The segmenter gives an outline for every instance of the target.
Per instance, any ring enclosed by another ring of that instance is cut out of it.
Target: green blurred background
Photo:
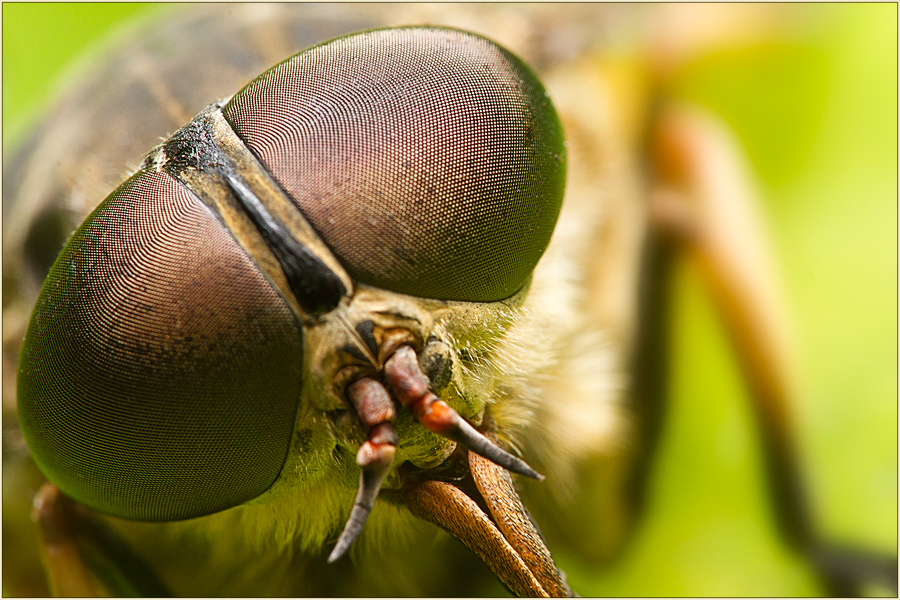
[[[688,65],[676,80],[676,94],[720,114],[735,130],[755,169],[800,352],[802,396],[794,407],[805,467],[810,475],[818,521],[836,539],[896,553],[897,541],[897,8],[896,4],[815,4],[794,7],[795,18],[773,35],[745,47],[708,53]],[[563,548],[554,550],[573,587],[583,595],[784,595],[814,595],[822,593],[807,567],[785,549],[776,532],[766,492],[759,445],[745,394],[728,346],[693,272],[682,269],[677,275],[672,337],[673,379],[669,413],[650,480],[647,511],[622,559],[602,571],[587,570]],[[122,22],[174,7],[138,4],[3,4],[3,150],[5,159],[47,105],[72,61],[88,62],[84,54]]]

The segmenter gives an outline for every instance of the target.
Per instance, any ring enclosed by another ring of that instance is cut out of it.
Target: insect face
[[[78,231],[53,268],[39,299],[21,353],[18,396],[22,429],[39,466],[64,492],[93,509],[129,519],[167,521],[204,516],[263,496],[287,468],[293,485],[308,488],[317,477],[362,468],[359,497],[336,559],[358,533],[383,482],[398,489],[406,482],[394,465],[431,470],[445,462],[457,442],[507,468],[535,477],[537,473],[478,433],[488,401],[484,380],[463,372],[505,332],[526,293],[531,272],[549,242],[560,209],[566,168],[560,123],[539,81],[516,57],[481,37],[446,28],[399,28],[354,34],[310,49],[268,70],[227,102],[213,104],[154,151],[135,174],[107,198]],[[296,442],[321,424],[315,448]],[[418,422],[396,416],[408,407]]]

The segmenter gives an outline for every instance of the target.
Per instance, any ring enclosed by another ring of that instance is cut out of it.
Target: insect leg
[[[64,496],[54,484],[46,483],[39,491],[35,499],[33,517],[38,524],[41,535],[41,545],[49,586],[54,596],[63,597],[81,596],[86,597],[121,596],[154,597],[168,597],[172,595],[143,561],[125,543],[121,538],[86,508]]]
[[[859,595],[865,582],[881,584],[897,593],[897,557],[878,557],[870,553],[834,546],[824,540],[814,520],[794,436],[795,427],[789,406],[797,395],[792,366],[792,356],[786,334],[786,319],[758,216],[753,212],[756,205],[751,183],[725,129],[702,114],[683,110],[662,112],[656,123],[653,150],[662,185],[651,206],[652,222],[673,238],[699,270],[734,347],[752,395],[754,409],[761,434],[776,517],[788,543],[811,560],[831,593],[838,596]]]

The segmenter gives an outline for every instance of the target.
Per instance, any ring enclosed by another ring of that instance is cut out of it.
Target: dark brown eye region
[[[373,31],[336,39],[297,55],[265,73],[239,92],[224,108],[224,115],[252,151],[260,158],[354,278],[376,287],[423,297],[483,302],[504,299],[522,287],[548,244],[560,209],[565,181],[564,143],[559,119],[535,74],[516,57],[484,38],[463,31],[435,28],[399,28]]]
[[[280,474],[292,433],[301,380],[302,332],[282,299],[208,210],[177,182],[165,174],[141,172],[116,189],[79,229],[55,264],[39,297],[20,358],[18,407],[21,427],[37,464],[68,495],[93,508],[127,518],[153,521],[191,518],[234,506],[262,494]]]

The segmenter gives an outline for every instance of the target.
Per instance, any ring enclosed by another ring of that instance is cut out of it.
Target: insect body
[[[551,241],[525,287],[501,301],[481,302],[448,294],[400,289],[409,273],[385,284],[379,265],[407,266],[428,244],[370,245],[371,256],[354,252],[354,240],[374,230],[370,219],[355,231],[336,228],[326,237],[330,214],[302,215],[290,199],[278,204],[283,183],[228,150],[215,160],[191,150],[206,139],[224,143],[217,106],[161,147],[141,169],[146,179],[172,174],[176,193],[167,202],[190,209],[137,218],[129,239],[153,239],[159,230],[171,235],[192,214],[211,225],[198,249],[226,241],[240,260],[218,274],[200,252],[176,262],[165,298],[201,276],[210,284],[192,305],[153,302],[162,332],[167,316],[205,309],[207,318],[179,323],[207,323],[188,344],[134,344],[109,350],[134,358],[117,371],[149,377],[147,355],[163,358],[155,365],[177,375],[178,356],[189,356],[207,381],[194,387],[182,377],[158,378],[160,388],[190,390],[190,399],[229,400],[238,413],[199,411],[207,420],[157,414],[156,426],[189,421],[197,430],[250,419],[266,436],[207,436],[209,456],[247,442],[261,460],[251,465],[261,480],[236,483],[247,457],[233,451],[231,468],[209,460],[224,476],[224,491],[202,499],[146,496],[132,510],[208,512],[222,502],[238,506],[185,520],[146,523],[103,517],[175,593],[191,595],[481,595],[503,592],[474,554],[409,514],[435,522],[468,542],[513,591],[536,595],[528,574],[552,564],[504,469],[429,432],[413,415],[433,399],[426,392],[404,393],[392,384],[398,376],[409,389],[426,374],[434,392],[494,441],[520,455],[547,477],[545,482],[516,481],[524,499],[581,593],[639,589],[646,593],[759,593],[783,576],[775,562],[744,560],[755,544],[738,532],[706,531],[707,521],[672,516],[670,500],[653,501],[684,533],[676,550],[667,540],[650,542],[651,560],[626,589],[616,587],[618,567],[598,573],[596,565],[619,549],[631,521],[629,477],[654,434],[641,420],[657,418],[659,405],[643,406],[641,393],[624,396],[626,386],[660,381],[632,371],[627,357],[635,341],[637,250],[647,222],[643,210],[654,178],[635,166],[646,150],[640,134],[659,125],[659,115],[647,110],[652,90],[631,86],[648,74],[642,61],[633,72],[622,69],[622,40],[644,56],[639,30],[652,9],[585,5],[558,10],[542,5],[353,7],[230,5],[184,11],[161,28],[118,44],[109,62],[71,94],[24,150],[25,160],[4,164],[4,398],[10,400],[18,349],[38,288],[63,241],[153,145],[168,137],[211,101],[231,93],[262,70],[303,47],[346,32],[397,23],[442,23],[484,33],[535,65],[552,96],[568,139],[566,197]],[[11,564],[36,536],[31,522],[6,516],[18,503],[27,506],[42,480],[33,468],[17,428],[4,428],[4,543],[23,550],[4,554],[4,573],[19,578],[22,570]],[[298,384],[302,391],[289,446],[275,483],[251,500],[279,464],[278,418],[271,429],[247,398],[264,402]],[[236,284],[250,279],[270,292],[283,316],[256,312],[255,332],[281,322],[298,333],[249,338],[211,323],[227,323],[228,299],[242,294],[238,318],[253,320],[254,295]],[[325,562],[346,522],[360,523],[383,475],[382,489],[350,561]],[[105,231],[117,252],[95,265],[128,264],[128,257],[160,260],[172,246],[144,245],[128,256],[123,234]],[[698,535],[714,542],[715,569],[677,561]],[[203,447],[181,443],[179,455],[146,455],[166,475],[170,458],[192,457],[205,470]],[[728,562],[725,540],[756,586],[742,587],[717,567]],[[110,311],[84,310],[97,332],[123,330]],[[702,480],[703,460],[696,457],[676,472],[678,481]],[[724,159],[691,165],[715,183]],[[52,496],[38,495],[42,523],[52,525]],[[284,224],[302,249],[298,253],[265,216]],[[278,343],[303,356],[303,364],[279,359]],[[735,240],[742,229],[731,221],[712,230]],[[292,269],[290,256],[312,258],[312,269]],[[712,478],[694,486],[726,491],[729,483]],[[551,576],[544,592],[565,593],[565,584]],[[200,160],[216,163],[203,182],[196,172]],[[144,271],[127,270],[119,284],[148,277]],[[246,382],[233,375],[235,363],[250,365]],[[183,184],[203,192],[179,203]],[[744,196],[742,188],[727,188],[716,197]],[[136,312],[135,322],[150,322],[154,311]],[[522,568],[524,547],[538,564]],[[233,344],[233,354],[216,345],[216,336]],[[97,359],[74,353],[76,367]],[[373,118],[398,123],[402,116],[379,114]],[[287,373],[280,389],[269,372]],[[324,285],[307,286],[292,270]],[[96,483],[113,479],[107,472],[92,474]],[[732,514],[730,501],[711,512]],[[837,562],[814,547],[807,554]],[[661,32],[684,31],[675,20]],[[451,232],[437,246],[452,247]],[[808,569],[794,560],[788,572]]]

